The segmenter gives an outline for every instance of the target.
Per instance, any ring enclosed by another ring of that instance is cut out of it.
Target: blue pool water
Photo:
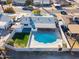
[[[56,33],[54,32],[38,32],[34,33],[34,39],[39,42],[46,43],[51,43],[56,41],[58,37]]]

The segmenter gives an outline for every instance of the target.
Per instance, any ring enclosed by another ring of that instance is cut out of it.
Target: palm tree
[[[2,2],[1,5],[2,8],[4,13],[4,8]],[[0,1],[1,2],[1,0]]]

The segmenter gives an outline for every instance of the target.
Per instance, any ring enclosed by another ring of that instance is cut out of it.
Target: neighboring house
[[[79,3],[79,0],[73,0],[78,3]]]
[[[34,4],[38,3],[43,4],[48,4],[53,3],[53,0],[31,0]],[[24,5],[26,1],[27,0],[13,0],[13,4],[16,5]],[[6,2],[8,0],[1,0],[2,2]]]
[[[54,0],[52,1],[56,4],[67,4],[67,0]]]
[[[51,1],[53,0],[33,0],[33,3],[37,4],[36,3],[44,4],[48,4],[53,3]]]
[[[61,0],[51,0],[54,2],[52,3],[56,3],[55,4],[59,2]]]
[[[6,4],[6,0],[0,0],[0,4]]]
[[[6,2],[8,0],[2,0],[0,1]]]
[[[37,3],[44,4],[49,4],[53,2],[52,0],[30,0],[33,1],[34,4],[39,4]],[[25,4],[25,1],[27,0],[13,0],[13,3],[17,4],[18,2],[18,6],[20,4],[21,5]]]
[[[0,17],[0,29],[2,29],[6,30],[13,22],[14,21],[7,16],[3,15],[1,16]]]
[[[13,0],[14,2],[19,3],[25,3],[26,0]]]
[[[0,14],[0,36],[4,35],[4,33],[6,33],[9,28],[13,22],[14,21],[7,16],[3,15]]]
[[[19,5],[17,6],[24,5],[26,0],[13,0],[13,5]]]

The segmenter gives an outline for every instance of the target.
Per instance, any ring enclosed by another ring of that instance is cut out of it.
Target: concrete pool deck
[[[30,48],[58,48],[62,47],[62,39],[61,38],[55,39],[57,40],[51,43],[45,43],[47,44],[40,42],[36,41],[34,37],[34,34],[32,33],[30,45]]]

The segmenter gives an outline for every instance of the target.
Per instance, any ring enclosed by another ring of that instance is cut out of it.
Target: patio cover
[[[74,34],[79,34],[79,25],[77,24],[72,24],[68,25],[68,27],[71,33]],[[73,48],[77,40],[78,39],[76,39],[71,46],[70,50],[71,52]]]
[[[55,25],[56,20],[52,17],[32,17],[31,20],[32,20],[31,23],[37,28],[42,28],[53,29],[51,28],[55,29],[56,27],[56,23]]]
[[[77,24],[69,24],[68,27],[71,33],[76,34],[74,33],[78,33],[79,35],[79,25]]]
[[[37,23],[36,22],[35,27],[40,28],[47,28],[51,29],[56,28],[56,25],[54,24],[47,23],[49,24],[45,23]]]

